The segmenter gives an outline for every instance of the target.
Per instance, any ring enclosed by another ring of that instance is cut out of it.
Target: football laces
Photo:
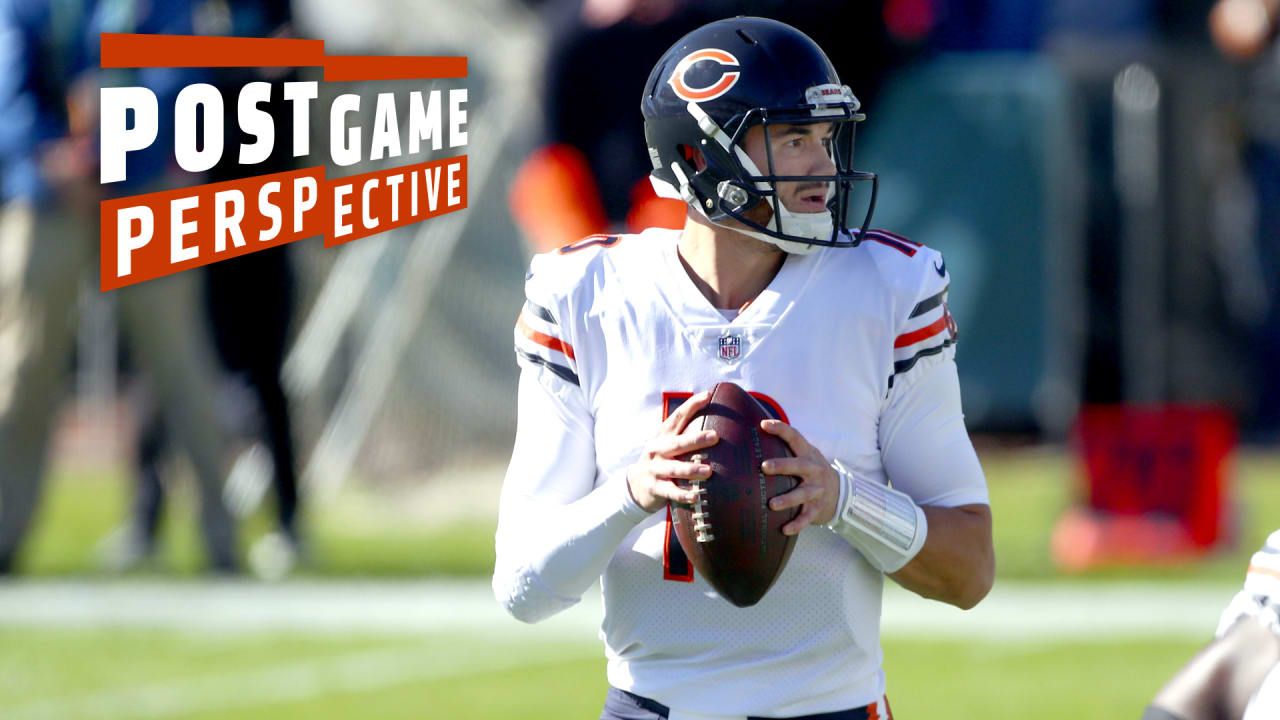
[[[707,518],[706,505],[706,489],[702,484],[701,480],[691,480],[690,488],[697,496],[694,501],[691,516],[694,522],[695,539],[700,543],[705,543],[714,540],[714,536],[711,532],[711,525]],[[707,458],[705,455],[694,455],[690,461],[699,463],[706,462]]]

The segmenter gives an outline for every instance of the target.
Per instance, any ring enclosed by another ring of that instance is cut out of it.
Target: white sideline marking
[[[1183,586],[1152,583],[1099,584],[999,583],[977,607],[968,611],[924,599],[887,582],[881,623],[885,636],[1010,641],[1078,640],[1084,642],[1120,638],[1169,638],[1210,640],[1220,614],[1240,586],[1236,584],[1217,584],[1202,586]]]
[[[141,581],[36,581],[0,582],[0,626],[161,628],[186,631],[235,632],[293,631],[341,634],[422,634],[446,631],[507,634],[528,632],[595,641],[600,612],[597,594],[589,592],[587,602],[535,626],[523,625],[507,615],[495,601],[486,581],[293,581],[269,584],[246,580],[184,581],[145,580]]]
[[[510,619],[492,598],[487,581],[293,581],[271,585],[246,581],[18,581],[0,582],[0,626],[57,627],[133,627],[218,632],[294,631],[345,634],[425,634],[449,631],[517,638],[547,635],[566,640],[595,640],[601,614],[598,590],[589,590],[580,605],[532,627]],[[1002,582],[978,607],[968,612],[918,597],[887,582],[882,620],[884,635],[1015,641],[1076,638],[1086,640],[1114,637],[1172,637],[1209,639],[1221,611],[1239,586],[1222,584],[1191,586],[1150,583],[1088,584]]]
[[[74,720],[78,718],[155,718],[295,702],[331,694],[360,692],[434,679],[537,666],[600,652],[596,635],[600,614],[599,590],[590,590],[581,604],[533,627],[517,623],[498,608],[485,581],[371,582],[292,581],[273,585],[242,581],[199,582],[132,581],[19,581],[0,581],[0,627],[100,628],[131,627],[225,634],[299,631],[350,635],[371,634],[408,635],[461,634],[477,642],[452,645],[447,653],[436,647],[351,652],[316,660],[293,661],[197,678],[29,701],[0,709],[5,720]],[[889,638],[950,638],[1005,643],[1152,637],[1209,640],[1219,613],[1236,589],[1233,585],[1195,587],[1148,584],[1075,585],[1002,583],[976,609],[966,612],[920,598],[892,585],[886,587],[882,627]],[[563,644],[559,650],[541,646],[532,652],[493,652],[493,644],[553,639]],[[571,649],[581,642],[582,655]]]
[[[369,651],[347,654],[322,660],[293,662],[192,679],[167,681],[163,684],[97,692],[70,697],[43,700],[10,707],[0,706],[0,715],[9,720],[72,720],[78,718],[155,718],[295,702],[333,694],[363,692],[415,682],[551,664],[578,656],[561,652],[550,655],[542,648],[536,653],[511,653],[498,657],[493,653],[460,647],[444,653],[438,648],[425,649]]]

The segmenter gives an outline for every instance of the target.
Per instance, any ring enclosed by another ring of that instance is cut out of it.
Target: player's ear
[[[699,149],[686,145],[680,145],[679,148],[686,162],[693,166],[696,172],[701,172],[707,165],[705,158]]]

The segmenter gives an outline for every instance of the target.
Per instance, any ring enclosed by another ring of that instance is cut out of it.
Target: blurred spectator
[[[904,39],[930,31],[929,42],[932,50],[947,52],[988,51],[1032,51],[1039,48],[1045,28],[1046,3],[1018,0],[888,0],[884,11],[892,33]]]
[[[69,317],[79,288],[95,267],[97,236],[96,99],[98,82],[145,85],[157,94],[160,108],[170,107],[188,75],[177,70],[97,71],[100,32],[191,33],[192,5],[183,0],[160,3],[56,2],[49,0],[0,0],[0,168],[3,172],[3,214],[0,218],[0,419],[0,572],[10,572],[38,502],[53,417],[71,350],[72,325]],[[188,272],[114,291],[126,338],[156,389],[166,427],[191,457],[200,490],[202,529],[211,567],[232,572],[237,565],[233,522],[222,500],[223,439],[217,429],[213,404],[214,370],[205,326],[198,313],[198,277]],[[128,182],[106,190],[124,195],[156,189],[171,159],[171,148],[161,140],[148,150],[129,155]],[[172,137],[171,113],[160,112],[159,138]]]
[[[1210,33],[1217,48],[1231,60],[1248,64],[1249,79],[1246,92],[1243,143],[1244,166],[1253,186],[1253,202],[1244,205],[1253,211],[1252,222],[1244,223],[1253,229],[1256,257],[1266,296],[1254,322],[1252,350],[1257,396],[1255,425],[1261,437],[1272,440],[1280,439],[1280,379],[1275,371],[1276,358],[1280,356],[1280,43],[1276,40],[1280,25],[1280,0],[1218,0],[1208,17]]]
[[[253,466],[259,438],[265,441],[271,458],[270,478],[275,491],[279,533],[268,534],[249,551],[250,565],[260,574],[276,577],[292,568],[301,551],[295,458],[289,412],[280,377],[294,305],[295,282],[287,247],[279,246],[197,269],[205,278],[205,305],[220,368],[233,376],[222,388],[223,424],[228,434],[243,439],[247,447],[232,474],[232,481],[260,482],[256,472],[236,473]],[[125,531],[116,536],[120,546],[108,548],[108,562],[118,569],[127,569],[151,556],[157,545],[158,525],[165,494],[161,468],[168,435],[154,417],[143,423],[138,446],[139,469],[132,515]],[[214,68],[211,79],[225,97],[235,97],[246,83],[260,81],[275,82],[273,100],[260,106],[273,116],[276,137],[271,155],[263,162],[248,168],[240,165],[234,153],[227,153],[209,173],[207,182],[220,182],[255,175],[289,171],[297,167],[291,152],[291,113],[279,83],[298,80],[296,68]],[[257,0],[204,0],[195,7],[196,33],[203,35],[254,37],[290,36],[292,15],[289,3]],[[239,128],[234,103],[224,103],[228,148],[254,140]],[[231,489],[255,497],[255,487]]]
[[[270,450],[279,534],[270,534],[250,550],[250,561],[261,574],[273,575],[292,566],[301,551],[302,540],[298,523],[299,504],[291,419],[280,377],[295,306],[295,278],[287,246],[280,246],[208,266],[206,302],[218,355],[225,368],[248,384],[262,422],[258,432]],[[209,172],[212,183],[253,175],[284,172],[297,168],[292,152],[292,110],[283,97],[282,83],[300,80],[297,68],[218,68],[213,81],[228,96],[252,81],[274,82],[272,100],[260,106],[272,116],[276,135],[271,155],[262,163],[246,169],[229,155]],[[293,35],[291,3],[279,0],[205,0],[199,16],[207,21],[196,29],[200,34],[251,37],[279,37]],[[252,143],[252,137],[240,130],[229,102],[225,127],[232,128],[227,141]],[[218,17],[229,19],[229,25],[218,26]]]

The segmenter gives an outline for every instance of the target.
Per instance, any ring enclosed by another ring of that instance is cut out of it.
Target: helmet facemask
[[[782,108],[754,108],[738,118],[731,137],[695,102],[688,102],[688,109],[705,137],[700,146],[706,165],[695,171],[690,163],[671,162],[671,171],[680,184],[678,195],[713,223],[776,245],[788,253],[807,254],[822,246],[849,247],[858,244],[874,210],[878,182],[875,174],[852,169],[855,124],[866,116],[858,112],[859,103],[846,86],[822,85],[810,88],[805,97],[814,104]],[[774,169],[772,140],[778,126],[829,123],[834,125],[828,152],[836,173],[828,175],[778,175]],[[825,184],[828,209],[822,212],[800,213],[787,208],[779,191],[779,183]],[[848,225],[854,182],[872,182],[871,196],[861,225],[855,230]],[[763,127],[766,165],[765,173],[753,162],[742,145],[748,130],[756,125]]]

